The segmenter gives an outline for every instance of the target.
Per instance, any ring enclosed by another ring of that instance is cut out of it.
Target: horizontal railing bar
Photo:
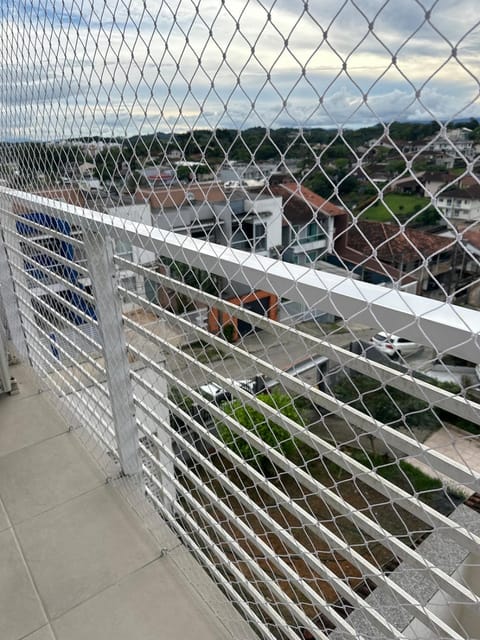
[[[239,604],[244,601],[238,598],[238,593],[232,586],[231,581],[226,581],[225,577],[211,561],[186,531],[180,525],[177,520],[172,518],[168,511],[147,485],[145,491],[149,497],[163,516],[176,531],[181,538],[187,541],[188,548],[192,548],[205,562],[204,566],[217,577],[218,584],[230,593],[234,602]],[[272,620],[281,631],[285,628],[286,622],[265,599],[262,593],[258,591],[254,585],[247,580],[221,549],[209,545],[207,548],[216,555],[222,565],[235,576],[239,586],[245,589],[253,598],[258,607],[266,611]],[[201,530],[188,513],[184,512],[183,516],[188,522],[190,526],[200,534]],[[298,635],[286,634],[292,640],[298,640]],[[277,636],[268,632],[267,637],[278,640]],[[177,502],[174,508],[184,511]],[[144,468],[144,472],[150,477],[148,470]],[[162,493],[168,493],[162,488]],[[261,629],[265,626],[263,621]],[[254,614],[254,619],[259,617]],[[167,495],[167,499],[173,499]]]
[[[480,312],[408,293],[284,262],[256,254],[252,254],[145,225],[43,197],[2,187],[0,193],[8,200],[34,205],[44,212],[70,221],[84,228],[107,234],[111,232],[123,239],[158,254],[164,254],[213,274],[231,278],[245,284],[255,282],[256,288],[274,292],[279,298],[285,297],[357,322],[381,329],[388,327],[388,331],[434,347],[439,354],[452,353],[469,360],[480,362],[480,344],[478,338]]]
[[[267,363],[262,359],[252,355],[246,356],[250,361],[256,363],[258,369],[273,378],[279,377],[291,389],[306,397],[314,403],[323,406],[333,413],[339,413],[348,423],[360,428],[367,434],[374,435],[397,451],[401,451],[410,456],[418,456],[424,462],[437,471],[446,475],[460,484],[470,486],[480,481],[480,475],[461,464],[433,450],[421,443],[370,417],[364,413],[311,386]],[[124,318],[124,323],[145,337],[179,356],[190,365],[206,373],[215,379],[218,384],[235,394],[239,394],[250,406],[257,407],[254,396],[248,393],[243,393],[230,381],[160,337],[128,318]],[[199,328],[198,329],[210,344],[225,343],[220,339]],[[243,351],[230,344],[227,349],[236,353]],[[291,432],[294,422],[290,421],[291,425],[285,427]],[[271,407],[265,406],[264,411],[271,412]],[[298,424],[295,429],[298,433]]]
[[[441,527],[459,544],[474,553],[480,548],[480,537],[476,536],[426,504],[379,475],[375,472],[315,435],[300,429],[299,425],[293,424],[297,426],[297,431],[291,435],[300,439],[323,455],[343,468],[353,476],[381,493],[423,521],[427,515],[428,524],[433,528]],[[218,414],[219,421],[224,421],[225,414],[212,405],[201,395],[193,391],[188,385],[165,369],[152,362],[136,349],[131,348],[137,357],[159,374],[163,376],[182,389],[188,397],[194,400],[201,406]],[[168,405],[190,425],[197,433],[210,442],[218,449],[225,450],[225,445],[217,439],[201,425],[179,409],[172,401],[160,394],[156,390],[149,388],[149,392]],[[283,416],[275,415],[274,418],[278,423]],[[233,454],[230,450],[226,450],[228,456]],[[234,463],[240,463],[235,457]],[[281,424],[286,427],[286,422]]]

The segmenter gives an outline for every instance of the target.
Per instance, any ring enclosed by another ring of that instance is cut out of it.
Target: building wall
[[[244,205],[246,211],[250,210],[258,216],[259,221],[262,221],[266,226],[267,246],[267,250],[282,244],[282,218],[283,206],[281,197],[270,197],[272,198],[252,199],[246,199]]]
[[[453,198],[446,195],[439,198],[438,197],[437,206],[441,214],[447,218],[454,220],[454,219],[469,221],[480,221],[480,200],[467,199],[463,198]]]

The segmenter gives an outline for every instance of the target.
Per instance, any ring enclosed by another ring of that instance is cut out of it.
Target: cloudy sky
[[[166,0],[61,0],[39,1],[0,0],[1,59],[0,115],[3,138],[55,139],[88,134],[119,135],[209,127],[286,126],[356,127],[389,120],[448,119],[480,115],[479,87],[480,67],[480,4],[479,0]]]

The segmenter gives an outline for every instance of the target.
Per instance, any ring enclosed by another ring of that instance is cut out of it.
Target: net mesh
[[[477,161],[480,144],[478,43],[480,15],[475,0],[421,0],[226,1],[19,2],[3,1],[0,8],[0,100],[1,292],[10,333],[42,378],[66,416],[109,474],[130,490],[139,511],[151,507],[175,535],[163,539],[173,558],[192,552],[261,638],[472,638],[478,634],[479,389],[480,189]]]

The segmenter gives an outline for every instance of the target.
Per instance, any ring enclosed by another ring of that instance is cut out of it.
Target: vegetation
[[[480,435],[480,426],[475,423],[460,417],[443,409],[437,409],[436,413],[441,421],[451,424],[474,435]],[[437,381],[435,384],[453,394],[457,394],[461,393],[461,386],[453,382],[443,382]],[[465,396],[469,397],[468,390]],[[471,399],[476,401],[476,397]]]
[[[234,342],[235,331],[235,327],[232,323],[228,323],[224,325],[222,329],[223,337],[226,341],[230,343]]]
[[[223,410],[243,426],[261,439],[268,445],[290,458],[294,455],[297,450],[294,438],[282,427],[271,420],[266,420],[261,413],[237,400],[222,405]],[[228,446],[250,464],[269,474],[272,470],[272,466],[267,456],[258,450],[226,425],[220,423],[218,430],[221,438]],[[301,413],[290,396],[279,393],[261,394],[256,397],[295,422],[302,424],[303,422]]]
[[[363,465],[375,470],[383,478],[408,492],[417,496],[421,500],[443,513],[448,513],[454,508],[456,499],[463,497],[450,489],[445,490],[441,480],[431,477],[416,467],[402,460],[398,461],[392,459],[387,456],[368,454],[362,451],[351,449],[348,454]]]
[[[105,136],[95,136],[73,139],[62,145],[52,145],[40,142],[4,143],[0,151],[5,164],[13,163],[19,168],[12,171],[12,186],[34,186],[41,182],[49,184],[54,183],[67,167],[94,160],[77,145],[82,142],[114,142],[122,146],[118,149],[110,148],[95,156],[97,175],[103,179],[122,179],[134,175],[143,166],[164,162],[170,151],[181,150],[184,158],[204,163],[210,168],[227,160],[247,163],[298,159],[301,176],[307,186],[325,198],[337,197],[348,206],[359,203],[358,199],[368,195],[373,186],[350,174],[359,157],[352,151],[362,145],[367,148],[371,141],[380,140],[385,134],[398,143],[420,140],[438,132],[439,126],[437,122],[415,123],[394,122],[387,125],[376,125],[353,130],[346,129],[339,132],[335,129],[283,127],[276,129],[253,127],[239,131],[235,129],[218,128],[214,130],[198,129],[182,133],[156,133],[137,135],[124,139]],[[364,157],[365,162],[384,163],[387,172],[392,178],[405,168],[405,160],[395,149],[375,145]],[[480,125],[477,119],[453,123],[453,127],[467,126],[472,130],[471,139],[480,140]],[[415,172],[430,167],[430,159],[418,156],[415,165]],[[180,168],[180,178],[189,179],[189,172]],[[136,183],[132,178],[128,186],[132,191]],[[195,172],[202,173],[201,167]]]
[[[384,196],[384,203],[379,201],[371,206],[365,205],[365,208],[361,214],[361,219],[374,221],[387,222],[393,219],[392,214],[402,220],[410,218],[414,223],[429,224],[433,224],[439,219],[439,215],[435,208],[429,207],[420,213],[423,208],[428,206],[430,199],[416,195],[390,193]]]
[[[383,386],[378,382],[366,376],[359,375],[338,384],[332,390],[336,397],[375,419],[392,427],[396,428],[400,427],[417,428],[424,430],[433,430],[441,426],[439,420],[427,403],[410,395],[388,386]]]

